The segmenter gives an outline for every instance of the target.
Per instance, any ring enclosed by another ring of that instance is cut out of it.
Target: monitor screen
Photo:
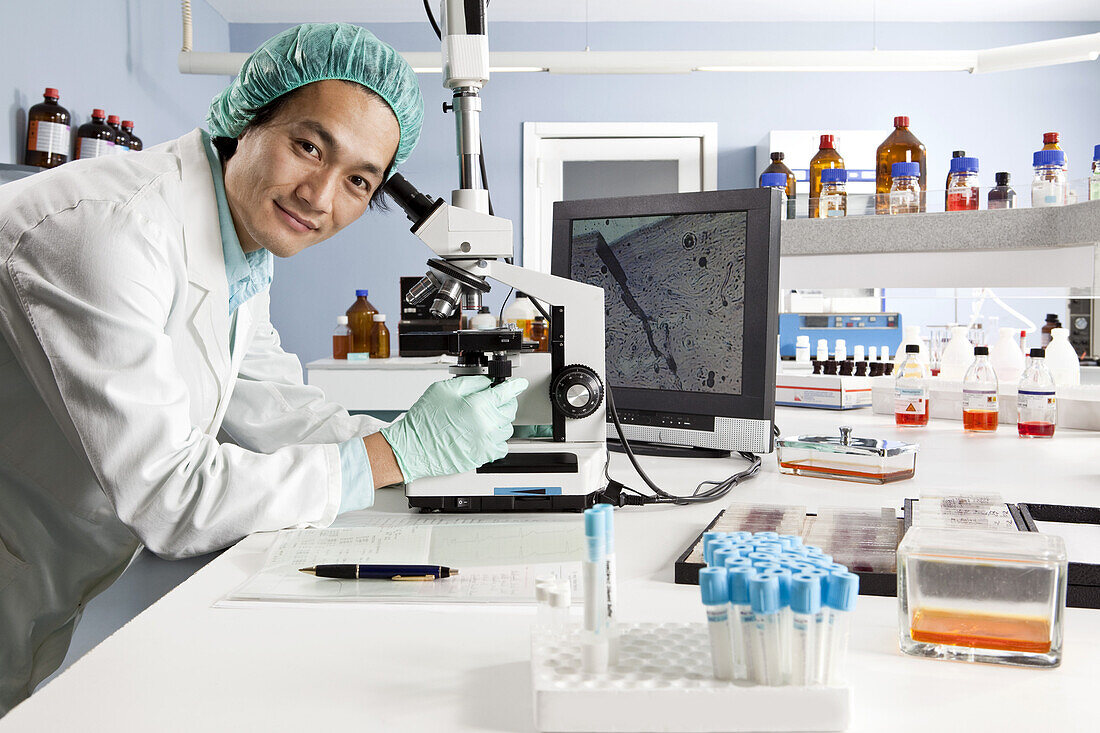
[[[554,208],[552,274],[601,287],[605,295],[605,375],[621,417],[627,414],[635,436],[644,435],[644,440],[741,450],[770,450],[774,403],[779,261],[779,194],[762,188],[558,202]]]
[[[572,220],[570,279],[602,287],[605,293],[606,343],[606,379],[610,386],[734,395],[741,395],[745,312],[745,262],[747,213],[742,211]]]

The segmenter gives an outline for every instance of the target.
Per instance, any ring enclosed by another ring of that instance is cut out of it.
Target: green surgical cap
[[[365,29],[351,24],[333,23],[329,24],[303,24],[287,30],[266,41],[246,59],[238,75],[229,86],[212,100],[207,121],[211,136],[236,138],[241,134],[258,109],[287,93],[312,82],[331,79],[352,81],[364,85],[382,97],[393,111],[399,123],[400,137],[393,168],[400,166],[410,155],[418,140],[423,118],[423,99],[413,70],[400,54]]]

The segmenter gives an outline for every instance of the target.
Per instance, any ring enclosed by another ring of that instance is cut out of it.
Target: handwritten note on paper
[[[580,562],[583,552],[583,528],[577,521],[538,521],[528,522],[435,518],[381,517],[370,526],[279,531],[262,569],[216,605],[262,602],[340,602],[344,601],[532,603],[536,576],[553,575],[569,579],[576,597],[580,596]],[[444,565],[460,569],[459,576],[430,582],[321,579],[299,572],[299,568],[328,563],[411,563]]]

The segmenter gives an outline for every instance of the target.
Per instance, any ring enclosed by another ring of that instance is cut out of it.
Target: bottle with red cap
[[[116,115],[109,115],[107,119],[107,124],[115,133],[115,153],[122,153],[130,151],[129,138],[120,127],[120,118]]]
[[[116,134],[114,130],[106,124],[106,114],[103,109],[95,108],[92,113],[92,120],[78,127],[75,149],[74,160],[98,157],[113,154],[115,146]]]
[[[819,201],[821,194],[822,184],[821,175],[823,170],[835,168],[844,169],[846,164],[835,148],[835,137],[830,134],[822,134],[820,138],[820,144],[818,153],[814,155],[810,162],[809,175],[810,180],[809,203],[809,218],[818,218]]]
[[[1064,151],[1060,146],[1060,134],[1057,132],[1047,132],[1043,134],[1043,145],[1042,150],[1057,150],[1063,152],[1063,169],[1068,170],[1068,157],[1065,158]]]
[[[892,181],[892,168],[894,163],[903,162],[919,163],[920,212],[926,211],[927,175],[926,148],[909,129],[909,116],[895,116],[894,121],[894,129],[878,148],[876,155],[876,214],[890,214],[890,193]]]
[[[71,116],[68,110],[58,104],[59,92],[54,88],[45,88],[43,101],[31,107],[28,111],[28,126],[24,162],[28,165],[50,168],[58,166],[67,161],[70,142]]]
[[[128,137],[130,150],[133,152],[137,152],[142,150],[143,146],[141,139],[133,134],[134,122],[129,120],[123,120],[121,127],[123,131]]]

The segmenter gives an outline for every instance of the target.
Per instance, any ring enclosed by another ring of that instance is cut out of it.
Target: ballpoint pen
[[[313,567],[300,569],[301,572],[325,578],[354,579],[411,580],[421,581],[447,578],[458,574],[459,570],[437,565],[358,564],[324,564]]]

